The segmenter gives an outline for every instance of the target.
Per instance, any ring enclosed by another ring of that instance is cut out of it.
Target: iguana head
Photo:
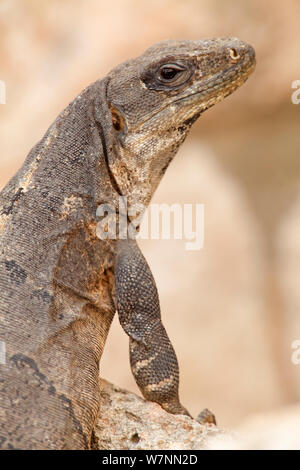
[[[204,111],[223,99],[243,84],[255,67],[255,53],[251,46],[235,38],[225,38],[194,41],[163,41],[152,46],[139,57],[113,69],[108,78],[106,93],[107,103],[111,113],[114,151],[109,157],[110,170],[122,194],[127,197],[129,205],[140,203],[147,206],[161,178],[180,145],[184,140],[191,126]]]

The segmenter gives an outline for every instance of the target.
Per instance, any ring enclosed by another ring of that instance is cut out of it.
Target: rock
[[[96,448],[104,450],[140,450],[144,449],[151,450],[187,450],[210,449],[210,440],[225,433],[213,425],[202,425],[187,416],[177,415],[172,415],[163,410],[158,404],[147,401],[130,392],[115,386],[105,380],[101,380],[101,414],[95,429]]]
[[[134,394],[118,387],[104,380],[101,380],[101,413],[95,428],[95,448],[102,450],[248,450],[254,449],[261,450],[300,449],[300,404],[275,409],[267,413],[252,414],[244,423],[234,430],[227,430],[221,429],[214,425],[202,425],[187,416],[169,414],[156,403],[149,402]]]

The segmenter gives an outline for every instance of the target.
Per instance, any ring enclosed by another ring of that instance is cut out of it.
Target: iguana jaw
[[[229,63],[227,69],[219,71],[214,74],[204,78],[199,77],[199,71],[195,70],[195,78],[190,86],[181,93],[166,99],[166,103],[159,109],[155,111],[135,127],[127,130],[128,136],[133,135],[142,127],[167,108],[169,108],[170,118],[175,112],[179,114],[177,120],[180,125],[182,120],[186,120],[186,116],[181,118],[180,108],[172,108],[176,105],[182,106],[182,109],[189,115],[200,114],[231,94],[244,84],[254,70],[256,64],[254,52],[252,46],[247,46],[247,51],[238,63],[235,64]]]

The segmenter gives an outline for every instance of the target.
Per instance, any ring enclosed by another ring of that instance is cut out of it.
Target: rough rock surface
[[[210,449],[210,440],[225,433],[213,425],[201,425],[187,416],[179,415],[172,415],[166,412],[157,404],[146,401],[134,394],[102,380],[101,385],[101,397],[102,401],[101,416],[96,426],[95,433],[96,446],[100,449],[113,450],[136,450],[140,449],[155,450],[169,449],[180,450]]]
[[[276,409],[267,413],[254,414],[234,431],[222,430],[213,425],[201,425],[187,416],[179,415],[175,416],[164,411],[159,405],[147,401],[135,394],[115,386],[105,380],[101,380],[102,397],[101,417],[96,425],[95,434],[95,447],[104,450],[218,450],[247,450],[256,449],[261,450],[300,449],[300,404]]]

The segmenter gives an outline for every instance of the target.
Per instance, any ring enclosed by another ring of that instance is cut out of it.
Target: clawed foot
[[[197,416],[196,421],[200,424],[207,424],[211,425],[212,424],[216,425],[216,420],[215,416],[211,411],[206,408]]]

